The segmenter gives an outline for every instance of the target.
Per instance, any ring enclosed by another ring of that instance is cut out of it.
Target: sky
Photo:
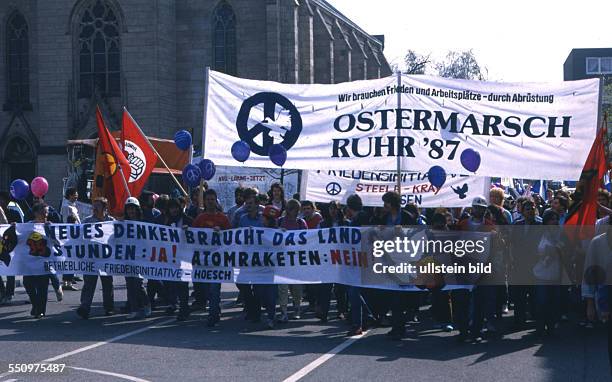
[[[385,35],[385,56],[390,64],[400,64],[408,48],[441,60],[449,50],[473,49],[479,64],[487,68],[489,81],[524,82],[555,82],[563,80],[563,64],[572,48],[612,48],[612,0],[511,0],[328,0],[331,4],[368,33]]]

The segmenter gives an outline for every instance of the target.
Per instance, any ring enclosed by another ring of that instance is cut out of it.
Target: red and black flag
[[[570,210],[564,223],[565,231],[569,239],[573,242],[589,239],[593,237],[595,233],[595,225],[597,218],[598,204],[597,199],[598,193],[602,180],[607,169],[607,164],[605,147],[606,137],[606,122],[604,118],[602,126],[598,131],[596,138],[592,146],[584,166],[574,194],[575,201]]]
[[[109,200],[109,209],[113,215],[122,215],[125,200],[130,196],[127,184],[130,177],[130,166],[128,161],[116,142],[114,137],[110,133],[107,128],[99,108],[96,109],[96,115],[99,139],[98,143],[99,147],[97,161],[101,161],[104,167],[104,175],[107,181],[108,179],[113,186],[105,190],[104,196]]]

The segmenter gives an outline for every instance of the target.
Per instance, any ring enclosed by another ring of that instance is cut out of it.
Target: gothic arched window
[[[28,26],[23,14],[16,12],[8,19],[7,26],[7,60],[8,84],[7,99],[9,104],[14,105],[21,105],[22,107],[29,104],[29,57]]]
[[[78,28],[79,78],[79,97],[91,97],[95,89],[101,94],[109,96],[120,96],[120,49],[119,22],[112,8],[103,0],[95,0],[84,10],[80,19]]]
[[[231,6],[223,0],[215,9],[213,13],[213,33],[214,39],[213,43],[214,61],[214,70],[220,71],[228,74],[237,75],[236,55],[236,22],[235,15]]]

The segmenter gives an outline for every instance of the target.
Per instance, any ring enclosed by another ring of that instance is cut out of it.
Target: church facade
[[[61,199],[62,181],[68,172],[66,140],[96,138],[95,106],[99,104],[111,128],[119,129],[122,107],[126,105],[147,135],[170,139],[178,129],[193,131],[195,142],[199,142],[202,127],[205,67],[241,77],[290,83],[336,83],[391,75],[391,69],[383,54],[384,37],[370,35],[324,0],[5,0],[0,3],[0,123],[0,190],[7,190],[11,179],[23,178],[29,181],[38,174],[50,180],[49,202],[56,203]]]

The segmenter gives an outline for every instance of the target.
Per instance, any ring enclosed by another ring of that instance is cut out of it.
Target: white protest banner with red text
[[[302,195],[304,199],[319,202],[325,202],[338,201],[344,204],[351,194],[356,194],[360,196],[364,206],[383,206],[382,197],[387,191],[397,191],[397,173],[393,172],[347,170],[339,171],[329,170],[331,171],[312,171],[304,172],[302,178]],[[413,203],[420,207],[469,207],[473,198],[477,196],[487,196],[490,188],[490,178],[482,177],[448,174],[446,181],[439,190],[430,184],[426,173],[414,172],[402,172],[401,178],[402,184],[401,188],[402,204]]]

